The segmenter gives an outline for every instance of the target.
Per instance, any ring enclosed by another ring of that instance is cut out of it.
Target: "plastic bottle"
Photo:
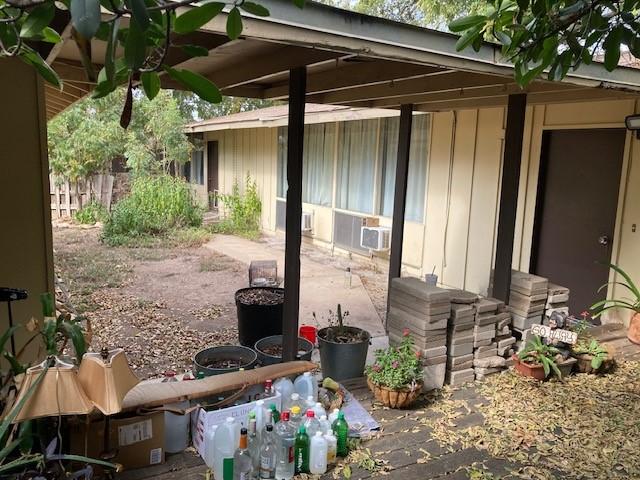
[[[307,433],[310,437],[314,436],[316,432],[320,431],[320,423],[315,417],[313,410],[309,409],[306,413],[306,417],[303,424],[305,427]]]
[[[326,416],[326,412],[324,408],[320,402],[315,402],[315,404],[311,408],[314,412],[316,419],[320,420],[322,416]]]
[[[267,412],[264,404],[264,400],[261,399],[256,401],[254,408],[250,411],[254,413],[256,421],[256,426],[258,438],[260,439],[266,423]]]
[[[332,432],[332,426],[328,419],[326,415],[321,415],[319,418],[320,427],[320,431],[322,431],[324,435],[325,434]]]
[[[296,378],[294,382],[294,388],[295,392],[299,394],[301,398],[305,399],[309,396],[313,396],[314,402],[317,400],[318,392],[318,388],[317,383],[313,377],[310,372],[305,372]]]
[[[205,373],[202,371],[198,371],[196,375],[196,380],[201,380],[205,378]]]
[[[327,442],[321,431],[317,431],[315,435],[312,438],[310,444],[310,450],[309,469],[311,474],[324,474],[327,469]]]
[[[215,458],[215,436],[216,428],[214,427],[206,431],[204,437],[205,462],[210,469],[214,470]]]
[[[239,426],[232,417],[228,417],[224,423],[217,427],[214,439],[215,450],[214,465],[214,472],[216,480],[233,480],[233,463],[236,447],[239,443]]]
[[[276,435],[278,443],[278,451],[275,476],[276,480],[288,480],[292,478],[295,473],[295,431],[291,425],[289,411],[284,411],[281,420],[276,427]]]
[[[325,433],[324,437],[327,442],[327,464],[334,464],[337,459],[337,440],[335,436],[331,430],[329,432]]]
[[[294,407],[298,407],[299,408],[301,412],[307,409],[303,409],[304,405],[298,393],[295,392],[290,395],[289,405],[288,409],[292,412]]]
[[[282,399],[282,410],[290,410],[290,402],[291,394],[294,393],[294,388],[293,383],[288,377],[284,377],[275,381],[273,386],[275,391],[279,393]]]
[[[270,405],[269,403],[269,410],[271,411],[273,424],[277,424],[280,420],[280,413],[277,409],[275,403],[271,403]]]
[[[263,437],[263,440],[260,451],[260,463],[259,478],[264,480],[267,479],[274,479],[275,475],[277,452],[272,433],[273,431],[273,425],[269,424],[266,427],[266,433]]]
[[[290,420],[293,427],[296,433],[303,420],[300,407],[296,406],[291,407],[290,416]]]
[[[348,447],[347,443],[348,435],[348,425],[344,417],[344,413],[340,411],[337,419],[333,423],[332,428],[337,440],[337,455],[341,457],[346,457],[348,454]]]
[[[273,382],[271,379],[266,379],[264,385],[264,391],[261,398],[266,399],[270,398],[274,395]]]
[[[295,443],[295,470],[296,474],[301,473],[309,473],[309,453],[310,446],[309,437],[303,424],[301,425],[296,436]]]
[[[340,411],[338,408],[336,408],[329,414],[328,419],[331,425],[333,425],[333,423],[338,417],[338,415]]]
[[[312,409],[315,405],[316,402],[312,395],[308,395],[306,398],[305,403],[305,410]]]
[[[247,428],[241,428],[240,435],[239,445],[234,455],[233,466],[233,480],[250,480],[252,476],[253,465],[248,448]]]
[[[249,416],[248,437],[249,452],[252,460],[253,467],[252,474],[252,478],[257,478],[259,471],[259,465],[260,443],[259,439],[257,435],[255,415],[254,412],[250,412]]]

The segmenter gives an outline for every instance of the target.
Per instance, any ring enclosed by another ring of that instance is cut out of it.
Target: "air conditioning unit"
[[[374,251],[385,251],[390,249],[391,235],[391,229],[388,227],[373,227],[363,226],[361,229],[361,234],[360,243],[361,247]]]
[[[311,232],[313,229],[313,213],[309,212],[304,212],[302,213],[301,222],[301,231],[307,233]]]

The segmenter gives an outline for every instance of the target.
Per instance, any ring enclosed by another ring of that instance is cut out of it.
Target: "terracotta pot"
[[[367,377],[367,384],[377,400],[387,407],[400,409],[409,407],[419,396],[422,390],[422,381],[413,389],[407,387],[402,389],[396,390],[383,386],[375,384]]]
[[[521,361],[517,355],[513,355],[513,359],[515,363],[514,367],[521,375],[533,378],[537,380],[541,381],[545,380],[546,376],[542,365],[529,364]]]
[[[627,336],[630,341],[636,344],[640,344],[640,311],[632,317],[630,322]]]
[[[603,362],[598,369],[593,369],[591,363],[593,356],[589,354],[575,354],[574,356],[577,361],[575,368],[577,372],[581,373],[596,374],[610,372],[615,364],[614,355],[610,350]]]

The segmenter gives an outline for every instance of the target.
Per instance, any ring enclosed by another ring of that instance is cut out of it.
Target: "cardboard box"
[[[122,465],[125,470],[160,464],[165,462],[164,441],[164,412],[156,412],[146,416],[132,415],[121,417],[113,416],[109,422],[110,430],[110,448],[118,452],[113,462]],[[104,434],[105,420],[101,419],[88,424],[80,423],[71,425],[71,450],[72,454],[86,455],[93,458],[99,458],[104,449]],[[87,448],[85,452],[85,439]]]

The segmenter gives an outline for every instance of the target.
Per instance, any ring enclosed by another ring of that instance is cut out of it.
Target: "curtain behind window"
[[[286,126],[282,127],[278,127],[277,138],[278,145],[277,146],[277,196],[283,198],[285,197],[287,188],[286,172],[287,158],[287,151],[288,131]]]
[[[374,170],[376,150],[376,136],[378,119],[343,122],[340,126],[341,130],[338,161],[337,208],[372,214],[374,209]]]
[[[426,184],[428,152],[428,141],[429,115],[413,115],[412,126],[405,218],[407,221],[424,222],[424,203]],[[393,206],[399,130],[399,117],[382,119],[380,143],[380,152],[382,173],[380,205],[380,213],[384,216],[391,217],[393,213]]]
[[[332,206],[332,189],[333,163],[335,139],[335,124],[315,124],[305,126],[304,151],[303,174],[303,189],[302,196],[303,202],[326,206]]]

